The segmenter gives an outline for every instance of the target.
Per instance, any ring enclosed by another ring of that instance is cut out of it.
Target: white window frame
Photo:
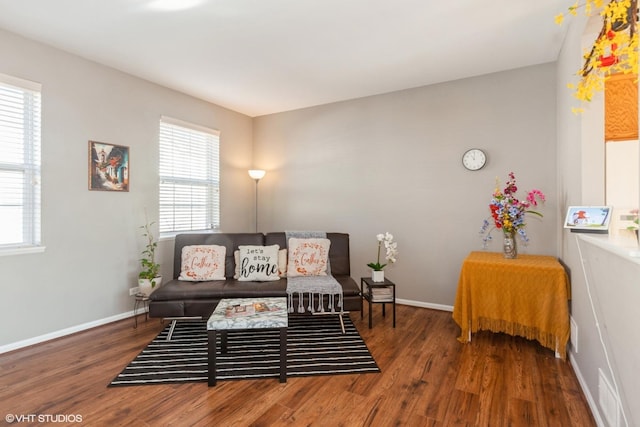
[[[41,84],[6,75],[0,73],[0,223],[0,230],[7,239],[0,238],[0,255],[9,255],[44,251],[41,241]],[[9,211],[11,207],[18,208],[19,213],[18,218]],[[15,180],[17,174],[22,175]],[[18,234],[13,234],[19,230]]]
[[[161,237],[170,237],[180,233],[219,230],[220,226],[220,132],[218,131],[162,115],[160,120],[159,147],[159,175],[160,180],[159,197],[159,228]]]

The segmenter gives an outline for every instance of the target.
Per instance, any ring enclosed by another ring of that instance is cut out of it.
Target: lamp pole
[[[265,176],[266,172],[263,170],[253,169],[248,171],[250,177],[255,180],[256,185],[255,190],[255,231],[257,234],[258,228],[258,184],[261,179]]]

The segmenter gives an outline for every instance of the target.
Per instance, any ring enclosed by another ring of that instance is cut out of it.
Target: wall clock
[[[465,168],[472,171],[476,171],[482,168],[486,163],[487,157],[484,151],[480,149],[475,148],[467,150],[462,157],[462,162]]]

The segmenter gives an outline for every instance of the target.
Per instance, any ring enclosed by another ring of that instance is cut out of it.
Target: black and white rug
[[[366,373],[376,373],[380,370],[360,335],[348,316],[343,316],[346,334],[342,334],[338,315],[299,315],[289,317],[287,344],[287,377]],[[178,321],[171,341],[165,341],[170,327],[168,325],[108,386],[124,386],[154,384],[171,384],[185,382],[207,382],[207,334],[205,321]],[[258,331],[229,331],[228,336],[228,352],[221,355],[219,342],[217,347],[216,366],[218,381],[229,380],[263,378],[279,378],[279,331]]]

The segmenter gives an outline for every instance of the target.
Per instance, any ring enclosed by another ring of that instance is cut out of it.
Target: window
[[[161,234],[212,229],[218,229],[220,224],[219,193],[219,132],[162,116],[160,123],[160,136],[159,141],[160,161],[159,228]]]
[[[39,84],[0,74],[0,250],[7,252],[11,249],[27,248],[39,246],[41,242],[40,231],[40,216],[41,132],[40,126],[41,110],[41,85]]]

